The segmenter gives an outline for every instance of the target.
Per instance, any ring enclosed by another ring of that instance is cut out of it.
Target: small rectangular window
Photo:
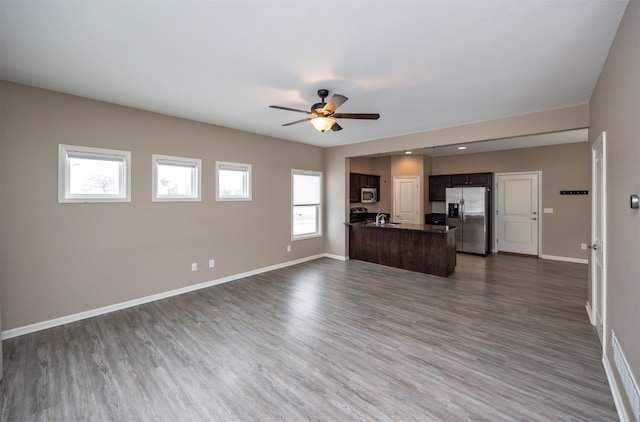
[[[58,202],[63,203],[106,202],[131,202],[130,189],[130,170],[131,152],[125,151],[69,145],[60,144],[58,162]]]
[[[292,240],[311,237],[316,237],[321,235],[321,215],[322,205],[321,201],[322,193],[322,173],[313,171],[297,170],[292,170]]]
[[[153,171],[153,184],[152,201],[156,202],[169,201],[201,201],[201,160],[190,158],[177,157],[154,154],[152,155]]]
[[[251,182],[252,176],[252,166],[248,164],[221,162],[216,162],[217,183],[216,187],[217,201],[252,200]]]

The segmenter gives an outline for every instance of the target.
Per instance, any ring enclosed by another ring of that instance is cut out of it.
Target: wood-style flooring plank
[[[1,384],[0,421],[211,421],[302,420],[325,421],[365,420],[374,421],[515,421],[615,421],[617,416],[602,365],[598,340],[586,316],[587,269],[585,265],[502,255],[483,257],[459,254],[456,273],[447,279],[362,262],[321,259],[4,341],[4,378]]]

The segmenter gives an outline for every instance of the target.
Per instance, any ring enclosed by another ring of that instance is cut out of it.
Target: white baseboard
[[[329,258],[343,261],[347,261],[348,259],[348,257],[339,255],[325,253],[323,256]]]
[[[591,325],[595,325],[595,321],[591,312],[591,307],[589,302],[587,301],[585,306],[588,316]]]
[[[584,264],[588,264],[588,259],[582,259],[566,257],[547,255],[541,255],[540,258],[550,260],[551,260],[576,263]]]
[[[1,339],[7,339],[74,322],[143,304],[202,289],[251,276],[325,257],[344,260],[340,255],[320,254],[311,256],[266,267],[205,282],[132,300],[102,307],[58,318],[4,331],[1,334]]]
[[[606,375],[620,421],[625,422],[631,422],[632,420],[626,409],[623,398],[619,389],[614,375],[614,371],[609,360],[608,359],[605,353],[602,360]]]

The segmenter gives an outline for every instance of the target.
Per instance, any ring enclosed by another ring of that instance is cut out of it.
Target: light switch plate
[[[544,207],[543,212],[546,214],[553,214],[553,208],[545,208]]]

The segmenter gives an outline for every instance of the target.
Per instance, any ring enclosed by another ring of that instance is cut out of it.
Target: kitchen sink
[[[366,226],[376,226],[380,227],[391,226],[396,226],[401,224],[402,223],[390,222],[386,222],[383,224],[379,223],[377,224],[374,222],[367,222],[363,224]]]

